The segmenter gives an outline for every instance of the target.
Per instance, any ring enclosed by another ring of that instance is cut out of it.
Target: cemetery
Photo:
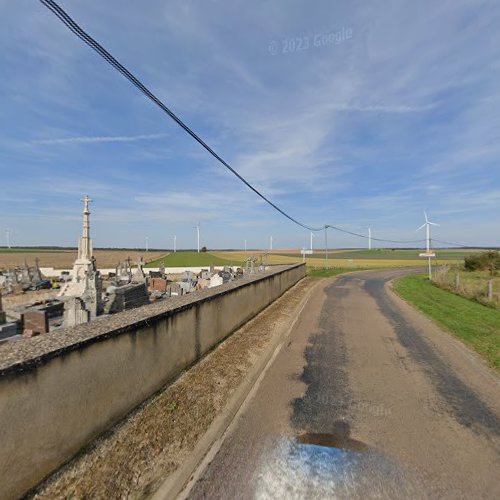
[[[248,257],[244,267],[212,266],[205,268],[168,268],[169,274],[162,262],[158,268],[146,267],[142,256],[134,263],[130,257],[117,263],[114,268],[100,269],[93,250],[93,244],[90,235],[90,213],[89,204],[94,201],[86,195],[81,201],[84,203],[82,236],[79,240],[77,256],[71,270],[56,270],[48,268],[41,268],[38,256],[31,267],[25,259],[23,266],[0,270],[0,293],[6,297],[4,309],[0,304],[0,342],[17,341],[59,331],[96,320],[111,314],[119,313],[156,302],[216,287],[255,273],[265,273],[268,269],[267,254]]]

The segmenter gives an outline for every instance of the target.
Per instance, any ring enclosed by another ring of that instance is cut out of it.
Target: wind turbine
[[[372,248],[372,242],[371,227],[369,227],[368,230],[368,249],[371,250]]]
[[[199,254],[200,250],[200,223],[199,221],[195,227],[197,230],[197,251]]]
[[[313,248],[313,240],[314,236],[315,236],[313,232],[311,230],[310,237],[310,249],[312,252]]]
[[[145,239],[145,251],[148,252],[149,250],[149,236],[146,236]]]
[[[426,253],[430,255],[430,243],[431,239],[430,234],[430,226],[439,226],[439,224],[434,223],[430,221],[429,222],[428,216],[426,211],[424,211],[425,221],[425,223],[416,230],[418,231],[422,229],[422,228],[426,227]]]
[[[270,251],[274,250],[273,249],[273,237],[271,234],[270,239]]]
[[[430,230],[430,226],[439,226],[439,224],[434,223],[429,220],[428,216],[426,211],[424,211],[425,223],[416,230],[418,231],[426,227],[426,255],[421,254],[421,256],[428,256],[428,264],[429,280],[433,279],[432,278],[432,269],[431,258],[434,256],[431,253],[430,245],[431,241]]]
[[[176,250],[176,235],[173,235],[173,251],[175,254]]]
[[[5,232],[6,236],[6,240],[7,246],[10,250],[11,246],[10,239],[10,229],[6,229]]]

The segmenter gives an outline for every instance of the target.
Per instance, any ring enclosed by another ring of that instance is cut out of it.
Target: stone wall
[[[19,497],[72,457],[83,447],[174,378],[212,348],[271,303],[305,275],[305,265],[300,264],[291,266],[276,266],[263,275],[255,275],[214,288],[142,307],[59,332],[0,347],[0,498],[11,499]]]

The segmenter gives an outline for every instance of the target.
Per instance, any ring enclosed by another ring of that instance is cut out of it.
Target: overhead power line
[[[432,241],[435,242],[448,245],[460,247],[468,248],[472,248],[475,246],[471,245],[468,245],[460,243],[457,243],[440,240],[433,238],[432,237]]]
[[[177,116],[158,98],[128,70],[94,39],[83,30],[57,3],[52,0],[39,0],[43,4],[55,14],[74,34],[95,51],[126,78],[147,97],[151,100],[159,107],[194,139],[214,157],[237,177],[249,188],[280,213],[296,224],[311,231],[320,231],[324,227],[315,228],[302,223],[285,212],[253,186],[220,156]]]
[[[313,227],[299,221],[284,211],[252,185],[217,153],[175,114],[138,79],[130,71],[111,55],[108,51],[86,32],[53,0],[39,0],[44,5],[80,39],[97,53],[107,62],[118,71],[149,99],[153,102],[217,160],[249,188],[268,204],[292,222],[305,229],[315,232],[325,230],[329,228],[348,234],[366,239],[368,236],[343,229],[337,226],[329,225],[324,225],[320,227]],[[425,240],[412,240],[404,241],[375,238],[370,238],[374,241],[393,243],[419,243]]]
[[[393,240],[383,239],[372,237],[371,238],[372,241],[376,241],[392,243],[418,243],[425,242],[425,239],[415,240]],[[371,237],[358,233],[349,231],[336,226],[331,225],[327,225],[327,227],[344,233],[363,238],[368,239]]]

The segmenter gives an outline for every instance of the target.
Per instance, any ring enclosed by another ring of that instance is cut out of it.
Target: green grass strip
[[[162,258],[149,262],[146,267],[159,267],[163,261],[164,267],[177,267],[224,266],[236,265],[241,266],[241,262],[225,260],[212,254],[209,252],[194,252],[178,251],[180,252],[171,253]]]
[[[421,274],[403,277],[396,281],[393,289],[403,298],[461,340],[485,358],[490,365],[500,371],[500,311],[485,306],[437,287],[430,283],[426,276]]]

